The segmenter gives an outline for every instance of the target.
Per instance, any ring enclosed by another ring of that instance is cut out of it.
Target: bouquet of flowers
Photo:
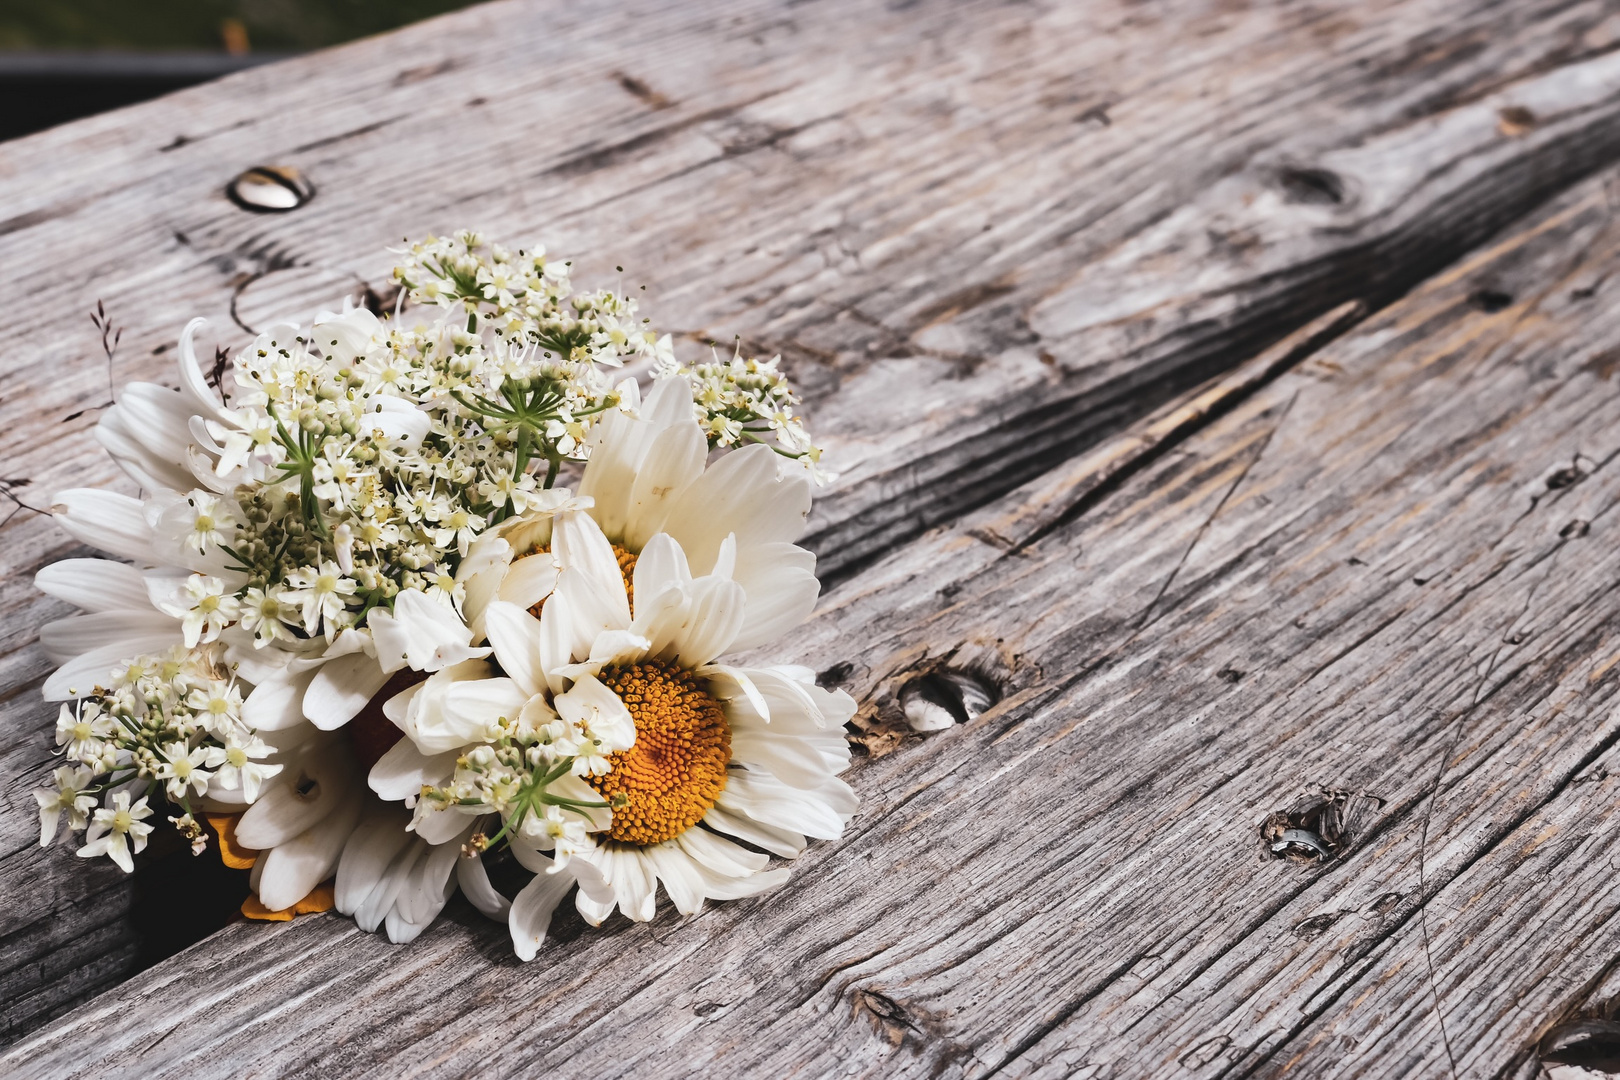
[[[361,308],[271,327],[233,358],[216,392],[195,357],[196,319],[179,341],[179,390],[139,382],[123,389],[95,435],[142,491],[138,498],[93,489],[62,492],[52,511],[69,534],[115,559],[65,559],[41,570],[37,586],[84,611],[46,627],[41,640],[57,667],[43,692],[61,705],[55,787],[37,793],[46,845],[66,815],[86,857],[105,855],[129,872],[161,812],[202,852],[212,836],[229,864],[252,868],[250,909],[267,915],[330,906],[401,943],[421,933],[458,888],[486,915],[508,922],[517,955],[532,959],[565,895],[594,926],[617,908],[633,921],[653,918],[658,884],[680,912],[777,886],[809,838],[836,838],[855,809],[843,727],[855,703],[796,666],[737,667],[724,657],[780,639],[808,615],[818,595],[813,556],[799,546],[820,458],[794,411],[797,400],[773,361],[733,357],[688,367],[617,291],[573,292],[568,264],[463,233],[410,246],[395,269],[401,301],[389,318]],[[511,899],[493,887],[482,858],[504,847],[531,877]],[[612,375],[634,361],[650,370],[651,389]]]

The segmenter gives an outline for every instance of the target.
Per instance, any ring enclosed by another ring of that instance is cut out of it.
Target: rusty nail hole
[[[1548,476],[1545,482],[1548,490],[1558,490],[1571,486],[1584,478],[1586,474],[1577,468],[1573,467],[1564,467],[1555,471]]]
[[[642,80],[626,73],[618,72],[617,77],[620,86],[655,111],[670,108],[674,103],[667,96],[659,92]]]
[[[1603,1074],[1620,1074],[1620,1023],[1611,1020],[1585,1019],[1556,1027],[1543,1038],[1538,1047],[1538,1055],[1542,1064],[1568,1065]]]
[[[307,203],[315,194],[313,186],[298,169],[290,166],[254,166],[237,175],[227,187],[226,192],[233,203],[244,210],[261,213],[281,213],[290,211]]]
[[[1531,109],[1521,106],[1507,106],[1498,111],[1498,129],[1504,135],[1510,137],[1518,137],[1526,134],[1536,126],[1537,118]]]
[[[1568,523],[1560,530],[1559,535],[1562,539],[1582,538],[1588,535],[1590,531],[1590,523],[1584,520],[1576,519]]]
[[[941,669],[920,676],[910,681],[900,692],[900,705],[909,726],[918,732],[937,731],[974,719],[992,706],[999,697],[997,689],[987,681],[971,673]]]
[[[1486,313],[1497,313],[1509,307],[1515,302],[1511,294],[1498,290],[1486,288],[1482,288],[1470,294],[1467,301],[1477,309]]]
[[[1304,865],[1312,865],[1328,861],[1344,853],[1384,803],[1379,797],[1334,790],[1302,800],[1292,807],[1272,813],[1261,826],[1261,837],[1273,858],[1285,859]]]
[[[1334,172],[1322,169],[1294,167],[1285,167],[1277,171],[1277,180],[1289,202],[1311,204],[1339,204],[1343,202],[1345,192],[1343,180]]]

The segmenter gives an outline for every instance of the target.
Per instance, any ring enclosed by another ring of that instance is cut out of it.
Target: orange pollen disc
[[[633,611],[634,599],[633,577],[638,556],[614,541],[612,547],[623,579],[627,597]],[[545,602],[544,598],[527,609],[536,618],[540,617]],[[538,545],[529,555],[544,553],[549,549]]]
[[[722,708],[691,673],[655,660],[624,667],[604,669],[599,679],[622,698],[636,725],[636,742],[631,749],[610,756],[610,772],[586,779],[608,801],[624,795],[628,803],[612,811],[611,839],[645,846],[674,838],[697,824],[717,801],[726,783],[726,769],[731,757],[730,733]]]

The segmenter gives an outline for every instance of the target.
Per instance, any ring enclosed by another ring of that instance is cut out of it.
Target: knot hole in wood
[[[1261,826],[1261,838],[1269,858],[1283,859],[1302,865],[1314,865],[1327,862],[1344,854],[1360,836],[1364,835],[1376,814],[1384,806],[1384,800],[1375,796],[1339,790],[1329,790],[1300,800],[1287,809],[1277,811],[1268,816]]]
[[[1001,699],[1000,688],[992,680],[971,671],[940,668],[912,678],[900,691],[899,701],[908,725],[916,732],[937,731],[975,719]]]

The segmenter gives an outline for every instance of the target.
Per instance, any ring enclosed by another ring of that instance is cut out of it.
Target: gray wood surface
[[[841,663],[878,724],[894,716],[893,690],[920,670],[953,665],[997,682],[1006,696],[983,716],[935,735],[911,737],[852,772],[865,803],[845,841],[812,847],[783,891],[695,916],[593,930],[573,921],[535,965],[506,960],[504,932],[465,911],[401,950],[334,918],[231,928],[20,1043],[0,1064],[41,1077],[74,1068],[162,1075],[467,1075],[689,1075],[696,1067],[749,1075],[1268,1076],[1520,1075],[1544,1029],[1584,1005],[1620,955],[1620,899],[1612,888],[1620,678],[1620,547],[1614,544],[1620,441],[1618,173],[1586,183],[1518,230],[1256,390],[1144,459],[1138,432],[1067,475],[1085,511],[1052,515],[1058,482],[1040,481],[890,557],[836,589],[791,652],[825,669]],[[1269,856],[1259,838],[1266,816],[1325,788],[1358,793],[1378,805],[1337,858],[1312,866]],[[1098,498],[1098,463],[1122,453],[1136,464]],[[1491,313],[1477,299],[1487,287],[1512,299]],[[162,1025],[137,1008],[161,1000]]]
[[[1575,370],[1604,351],[1601,184],[1469,274],[1445,277],[1178,449],[1179,420],[1065,459],[1350,297],[1384,305],[1620,150],[1620,17],[1602,4],[1385,1],[1351,7],[1085,4],[577,6],[505,2],[0,147],[0,274],[8,278],[0,440],[11,490],[36,507],[57,487],[117,482],[87,432],[108,392],[85,302],[99,295],[126,330],[115,378],[161,377],[184,319],[207,313],[232,345],[255,323],[377,280],[397,237],[470,223],[576,254],[582,279],[624,264],[686,349],[709,337],[783,354],[844,477],[819,503],[812,538],[839,587],[798,650],[825,670],[848,658],[877,756],[855,776],[866,805],[849,842],[815,848],[787,892],[678,922],[574,935],[537,967],[509,967],[499,933],[469,915],[398,951],[332,919],[232,929],[19,1045],[10,1064],[46,1075],[80,1060],[180,1072],[465,1072],[511,1041],[511,1001],[543,1002],[547,1025],[510,1061],[605,1074],[720,1057],[736,1068],[877,1071],[1231,1075],[1444,1066],[1437,1014],[1463,1071],[1514,1065],[1538,1025],[1576,1000],[1557,965],[1604,964],[1601,882],[1565,884],[1557,863],[1503,862],[1532,824],[1555,830],[1551,850],[1584,867],[1606,787],[1569,781],[1607,751],[1599,500],[1608,361]],[[135,963],[127,880],[56,850],[40,852],[27,788],[48,770],[37,625],[61,613],[27,579],[68,546],[43,520],[19,512],[1,544],[0,1023],[13,1035],[123,977]],[[1314,871],[1258,856],[1260,821],[1320,783],[1384,798],[1376,844]],[[918,744],[893,738],[894,694],[905,679],[944,661],[975,665],[1011,695],[990,716]],[[1512,953],[1514,920],[1469,899],[1517,873],[1557,879],[1565,934]],[[262,162],[300,165],[319,188],[312,204],[282,218],[244,215],[220,194],[235,170]],[[1586,307],[1551,308],[1525,291],[1590,271]],[[158,1033],[118,1005],[159,988],[177,1027]],[[1577,504],[1589,535],[1540,536],[1549,508]],[[1545,478],[1582,462],[1583,482],[1547,493]],[[1270,362],[1245,367],[1222,400],[1253,386]]]

